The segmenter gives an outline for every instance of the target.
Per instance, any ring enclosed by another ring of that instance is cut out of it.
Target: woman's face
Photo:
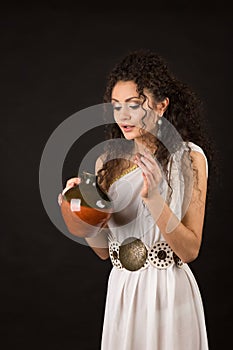
[[[136,89],[136,84],[132,81],[118,81],[112,91],[112,95],[111,102],[113,106],[114,118],[124,135],[126,139],[130,140],[134,139],[135,140],[139,139],[148,132],[153,131],[158,115],[156,112],[156,108],[151,95],[149,93],[143,92],[147,99],[143,104],[143,99],[139,97],[139,95]],[[154,109],[151,108],[154,106]]]

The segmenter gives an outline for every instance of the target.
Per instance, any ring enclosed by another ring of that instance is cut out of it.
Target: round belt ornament
[[[148,259],[152,265],[159,269],[165,269],[169,267],[173,262],[174,264],[173,252],[169,246],[166,242],[157,242],[150,250],[148,254]]]
[[[128,270],[133,271],[139,270],[140,268],[145,267],[148,263],[147,258],[148,254],[148,250],[144,244],[141,240],[134,237],[130,237],[125,240],[122,243],[119,248],[119,258],[122,265],[122,266]]]
[[[173,258],[175,263],[177,267],[181,268],[183,265],[183,263],[181,259],[173,252]]]
[[[122,265],[119,259],[119,250],[120,244],[116,241],[114,241],[110,243],[109,248],[109,253],[111,261],[113,265],[114,266],[120,269],[122,269]]]

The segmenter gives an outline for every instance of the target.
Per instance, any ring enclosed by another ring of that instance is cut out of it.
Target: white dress
[[[183,264],[179,267],[174,263],[164,269],[160,269],[149,264],[144,268],[136,271],[131,271],[113,266],[109,276],[106,301],[102,335],[101,350],[208,350],[208,344],[203,305],[199,289],[194,276],[187,264]],[[140,193],[143,181],[140,167],[136,168],[113,183],[108,191],[114,202],[116,211],[108,223],[110,229],[109,244],[116,242],[121,243],[128,237],[139,237],[148,248],[152,247],[154,243],[164,241],[163,236],[140,197]],[[184,190],[183,182],[179,170],[179,164],[182,153],[186,147],[185,142],[183,147],[174,154],[172,166],[172,184],[174,191],[169,206],[181,221],[181,206]],[[206,169],[208,177],[208,166],[207,159],[202,149],[196,144],[189,142],[191,149],[202,153],[206,161]],[[167,193],[166,180],[161,187],[161,194],[165,197]]]

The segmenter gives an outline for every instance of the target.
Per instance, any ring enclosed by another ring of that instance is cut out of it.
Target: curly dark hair
[[[104,103],[111,103],[112,90],[118,81],[132,81],[136,83],[138,94],[146,100],[145,89],[150,92],[156,102],[162,102],[167,96],[169,99],[169,104],[163,116],[171,123],[178,132],[181,137],[183,142],[192,142],[200,146],[203,150],[208,160],[209,170],[209,179],[213,170],[215,180],[219,175],[216,157],[217,153],[217,149],[210,134],[209,126],[207,124],[203,103],[196,93],[187,85],[180,81],[169,71],[167,62],[160,55],[149,50],[140,49],[136,51],[130,52],[118,63],[108,75],[106,88],[104,96]],[[117,169],[121,173],[125,168],[130,167],[121,159],[119,159],[119,154],[128,151],[132,148],[132,143],[128,141],[128,149],[119,149],[118,157],[105,162],[102,168],[98,172],[100,184],[107,190],[114,176],[113,171]],[[156,150],[156,157],[162,167],[170,185],[167,172],[167,166],[171,153],[158,138],[155,138]],[[106,125],[106,139],[124,138],[123,134],[117,124],[113,122],[111,125]],[[210,204],[210,189],[212,182],[208,180],[207,195],[207,199]],[[179,148],[179,141],[171,145],[174,152]],[[161,131],[161,133],[166,133],[166,124]],[[109,149],[109,154],[114,151]],[[120,143],[119,148],[123,145]]]

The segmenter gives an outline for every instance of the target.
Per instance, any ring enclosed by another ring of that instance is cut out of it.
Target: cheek
[[[155,117],[155,116],[153,112],[148,112],[150,113],[146,113],[148,114],[142,118],[141,119],[140,125],[146,130],[149,131],[155,128],[155,122],[156,124]]]
[[[140,110],[139,111],[135,111],[132,113],[132,117],[137,125],[140,127],[144,127],[147,122],[147,116],[145,112],[146,111]]]
[[[118,111],[114,111],[113,113],[113,117],[116,123],[118,123],[120,119],[120,112]]]

